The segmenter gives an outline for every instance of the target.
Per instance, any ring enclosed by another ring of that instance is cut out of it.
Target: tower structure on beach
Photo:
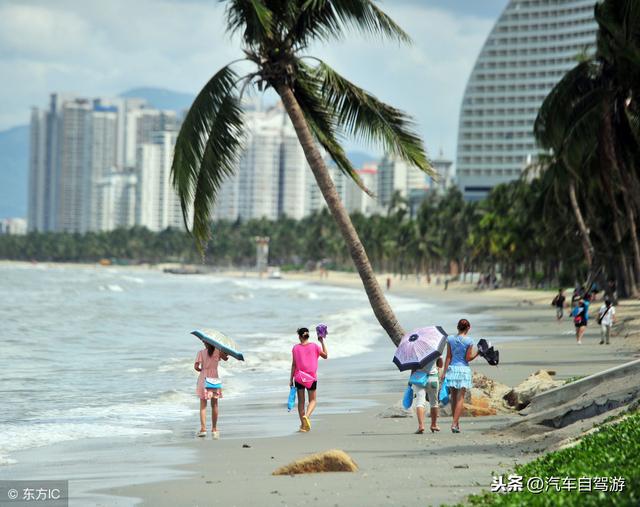
[[[533,132],[533,125],[539,108],[546,96],[563,75],[575,65],[577,55],[594,47],[596,29],[593,0],[510,0],[485,42],[468,81],[462,102],[459,122],[456,173],[457,182],[467,200],[477,200],[486,196],[495,185],[517,179],[523,170],[536,159],[537,150]]]

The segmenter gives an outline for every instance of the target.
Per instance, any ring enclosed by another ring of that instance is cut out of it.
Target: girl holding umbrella
[[[446,378],[450,394],[453,419],[451,429],[453,433],[460,433],[459,424],[459,419],[463,410],[463,404],[466,390],[472,388],[472,376],[469,362],[478,357],[478,351],[473,349],[473,340],[467,335],[471,327],[469,321],[465,319],[461,319],[457,324],[458,335],[447,337],[447,353],[443,371],[445,372],[441,378]]]

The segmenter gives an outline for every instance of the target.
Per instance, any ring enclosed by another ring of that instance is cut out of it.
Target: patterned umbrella
[[[441,326],[430,326],[417,329],[403,336],[394,356],[393,361],[401,372],[402,371],[422,368],[439,357],[445,349],[447,334]]]
[[[214,329],[205,329],[203,330],[195,330],[190,334],[192,334],[204,342],[208,343],[221,350],[227,354],[241,361],[244,361],[243,353],[238,350],[238,347],[234,340],[228,337],[222,333]]]

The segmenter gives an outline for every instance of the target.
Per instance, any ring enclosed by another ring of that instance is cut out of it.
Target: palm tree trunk
[[[593,261],[593,252],[594,250],[589,236],[589,232],[587,228],[578,203],[576,194],[575,183],[572,179],[569,184],[569,195],[572,207],[581,235],[581,239],[583,250],[589,269],[591,269]]]
[[[629,222],[631,240],[632,241],[634,264],[634,274],[636,282],[640,282],[640,247],[637,234],[636,215],[635,209],[632,207],[626,190],[623,189],[624,202]]]
[[[290,87],[281,84],[277,91],[291,120],[308,162],[323,196],[334,218],[348,247],[352,259],[362,281],[373,311],[380,324],[390,337],[393,343],[397,346],[404,335],[404,331],[384,295],[373,270],[365,250],[346,210],[340,199],[325,163],[318,149],[297,101]]]
[[[613,218],[614,237],[617,244],[620,264],[622,268],[625,280],[625,287],[628,296],[635,296],[637,292],[634,277],[633,269],[627,265],[619,219],[621,215],[618,206],[611,181],[609,181],[609,175],[605,173],[601,176],[610,201]],[[611,114],[612,108],[608,102],[603,113],[601,136],[602,145],[601,148],[601,157],[602,167],[608,167],[611,173],[621,176],[615,149],[615,142]],[[637,244],[637,236],[636,231],[632,231],[632,237],[635,237]],[[627,200],[623,190],[625,205]]]

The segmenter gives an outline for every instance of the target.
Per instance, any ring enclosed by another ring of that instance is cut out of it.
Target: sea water
[[[350,391],[354,398],[370,389],[402,390],[404,382],[391,362],[394,350],[375,319],[363,291],[295,281],[201,275],[180,276],[138,268],[89,266],[85,267],[5,264],[0,266],[0,465],[11,465],[20,451],[67,441],[100,438],[164,436],[173,440],[192,437],[198,426],[195,359],[203,344],[189,333],[194,329],[213,327],[236,339],[247,361],[230,360],[219,367],[225,393],[221,411],[226,435],[270,431],[259,413],[262,409],[285,415],[292,347],[297,341],[296,328],[325,322],[329,329],[328,344],[331,361],[321,366],[324,397],[318,411],[343,408],[341,401],[353,407],[354,400],[340,400],[340,392]],[[433,306],[424,301],[390,296],[391,304],[407,328],[433,324]],[[289,414],[291,430],[297,428],[297,419]],[[445,318],[441,308],[437,310],[438,324]],[[257,419],[259,428],[250,427]]]

